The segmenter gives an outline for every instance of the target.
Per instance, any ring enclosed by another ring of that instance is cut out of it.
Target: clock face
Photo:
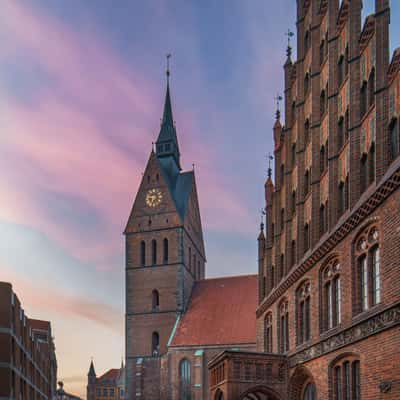
[[[158,189],[151,189],[147,192],[146,197],[146,204],[150,207],[155,207],[161,203],[162,199],[162,192]]]

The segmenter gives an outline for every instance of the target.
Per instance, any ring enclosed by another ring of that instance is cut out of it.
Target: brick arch
[[[224,393],[221,389],[217,389],[216,394],[215,392],[214,400],[223,400],[225,399],[224,394]]]
[[[241,400],[281,400],[281,398],[279,394],[275,391],[274,390],[262,385],[258,385],[251,388],[242,393],[239,398]]]
[[[303,366],[298,366],[289,381],[289,399],[294,400],[302,400],[302,396],[305,388],[307,384],[312,383],[316,387],[313,376],[307,368]]]

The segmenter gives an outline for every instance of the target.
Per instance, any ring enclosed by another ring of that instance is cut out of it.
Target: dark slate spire
[[[93,360],[92,358],[88,374],[88,377],[96,377],[95,369],[94,368]]]
[[[169,69],[169,65],[168,63],[167,72],[167,87],[163,115],[160,132],[156,144],[156,151],[157,157],[161,158],[168,157],[173,159],[180,170],[180,155],[178,142],[173,117],[170,94],[169,81],[170,72]],[[170,55],[167,55],[167,61],[169,62]]]

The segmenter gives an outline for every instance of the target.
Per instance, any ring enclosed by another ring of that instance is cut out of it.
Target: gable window
[[[399,141],[400,137],[399,128],[399,123],[397,118],[393,119],[389,127],[390,143],[390,151],[392,160],[396,159],[399,154]]]
[[[169,259],[169,243],[167,238],[164,238],[163,243],[163,263],[166,264],[168,263]]]
[[[358,269],[357,272],[357,286],[359,311],[365,311],[381,302],[381,288],[380,265],[379,232],[377,228],[374,225],[373,227],[365,230],[357,241],[355,251]]]
[[[140,258],[141,266],[145,266],[146,262],[146,245],[144,241],[141,241],[140,248]]]
[[[265,317],[264,322],[264,351],[270,354],[273,350],[272,349],[272,338],[273,340],[272,333],[272,313],[268,313]]]
[[[283,300],[280,304],[278,309],[279,313],[278,331],[279,333],[279,350],[282,354],[289,350],[289,324],[288,320],[289,316],[288,307],[288,302]]]
[[[159,311],[159,292],[157,290],[153,290],[152,295],[152,311]]]
[[[158,332],[153,332],[152,335],[152,356],[159,356],[160,352],[159,343],[159,336]]]
[[[335,327],[341,323],[341,292],[340,269],[340,263],[335,259],[329,262],[322,272],[322,297],[321,301],[323,310],[322,319],[324,331]]]
[[[157,264],[157,243],[155,239],[153,239],[152,242],[152,264],[155,265]]]
[[[192,398],[191,387],[191,365],[189,361],[190,360],[184,359],[180,362],[179,369],[179,374],[180,380],[179,384],[180,386],[180,394],[179,398],[183,400],[191,400]]]
[[[311,297],[310,283],[307,281],[300,286],[297,290],[296,296],[297,304],[297,343],[300,344],[307,342],[310,338],[311,324],[310,295]]]

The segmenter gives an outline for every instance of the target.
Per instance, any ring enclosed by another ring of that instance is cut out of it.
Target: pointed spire
[[[96,375],[93,362],[93,358],[92,357],[89,370],[88,375],[90,377],[96,377]]]
[[[180,170],[180,155],[176,132],[173,117],[170,93],[170,89],[169,80],[170,76],[169,61],[171,54],[167,54],[167,68],[166,72],[167,80],[167,86],[165,99],[164,106],[163,115],[160,132],[156,144],[156,153],[158,157],[172,157]]]
[[[293,38],[294,34],[289,28],[288,31],[284,34],[288,37],[287,54],[287,59],[285,65],[290,64],[292,63],[291,56],[292,52],[291,41],[290,43],[292,36]]]

